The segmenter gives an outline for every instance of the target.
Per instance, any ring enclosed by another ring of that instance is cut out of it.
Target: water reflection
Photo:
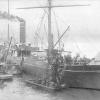
[[[0,83],[0,100],[95,100],[93,99],[98,100],[100,100],[100,91],[93,90],[89,90],[73,89],[68,89],[68,90],[56,93],[49,93],[45,91],[35,89],[30,86],[27,86],[21,78],[14,78],[13,81],[8,81],[10,82],[5,81],[4,83],[4,81]]]

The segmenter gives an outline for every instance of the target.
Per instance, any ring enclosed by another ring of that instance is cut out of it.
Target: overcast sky
[[[69,30],[65,35],[62,40],[63,41],[65,46],[65,50],[69,50],[73,52],[74,53],[80,53],[81,55],[85,55],[89,57],[94,57],[100,50],[100,1],[98,0],[51,0],[53,1],[52,3],[53,5],[57,5],[82,4],[90,4],[90,6],[86,7],[80,7],[54,8],[52,10],[52,33],[55,35],[53,36],[57,36],[57,29],[55,22],[55,18],[54,16],[56,16],[56,18],[58,25],[60,33],[61,34],[63,33],[66,28],[70,25],[70,29]],[[42,9],[21,10],[19,10],[15,8],[23,7],[36,6],[47,5],[47,4],[46,0],[10,0],[10,13],[14,15],[16,15],[25,19],[26,20],[26,24],[27,42],[33,43],[34,35],[34,31],[35,33],[38,23],[39,23],[44,12],[44,10]],[[18,39],[19,31],[19,23],[17,22],[10,22],[14,24],[12,25],[11,23],[10,28],[10,32],[11,34],[14,33],[13,35],[15,34],[16,39]],[[0,36],[4,35],[7,36],[7,21],[1,19],[0,22]],[[7,11],[7,0],[0,0],[0,11]],[[47,15],[45,15],[44,22],[45,24],[47,21]],[[43,29],[41,29],[40,34],[42,34],[44,33]],[[57,39],[55,38],[54,38],[55,40]],[[44,28],[43,26],[42,28]],[[54,14],[55,12],[55,15]]]

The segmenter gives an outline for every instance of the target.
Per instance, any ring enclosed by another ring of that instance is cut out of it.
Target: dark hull
[[[64,82],[66,85],[66,87],[70,87],[81,88],[85,88],[96,89],[100,89],[100,65],[88,65],[86,66],[71,66],[73,67],[66,69],[68,70],[64,70]]]

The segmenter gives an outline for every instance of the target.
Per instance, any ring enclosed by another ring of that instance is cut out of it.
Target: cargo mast
[[[52,18],[51,15],[51,8],[52,0],[48,0],[48,63],[51,64],[52,55],[52,51],[54,46],[53,41],[53,36],[52,31],[51,18]]]
[[[48,62],[50,59],[50,63],[53,55],[52,54],[52,50],[54,49],[53,36],[52,32],[51,29],[52,31],[51,22],[51,10],[52,8],[61,7],[70,7],[83,6],[90,6],[88,5],[57,5],[53,6],[52,4],[52,0],[48,0],[48,6],[43,6],[31,7],[17,8],[18,9],[29,9],[42,8],[48,8]]]
[[[8,1],[8,35],[7,36],[9,42],[9,14],[10,16],[9,7],[9,0]]]
[[[50,52],[53,48],[53,35],[51,29],[51,0],[48,0],[48,5],[49,3],[48,10],[48,48]]]

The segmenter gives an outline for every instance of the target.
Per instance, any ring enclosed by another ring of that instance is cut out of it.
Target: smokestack
[[[20,43],[25,43],[26,41],[26,23],[24,19],[17,16],[11,15],[10,13],[10,15],[6,12],[1,12],[0,10],[0,19],[6,19],[12,21],[19,21],[20,23]]]
[[[20,22],[20,43],[22,43],[22,44],[26,42],[26,23],[24,19],[17,16],[16,15],[16,19]]]
[[[25,21],[21,20],[23,21],[20,21],[20,43],[25,43],[26,41],[26,25]]]

